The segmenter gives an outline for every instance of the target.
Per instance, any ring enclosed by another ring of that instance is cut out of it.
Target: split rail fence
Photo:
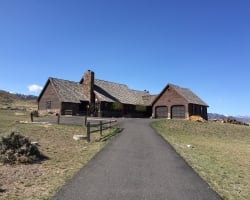
[[[83,117],[75,116],[64,116],[58,115],[55,117],[47,117],[46,120],[52,123],[63,124],[69,124],[82,125],[86,126],[87,132],[87,136],[86,138],[89,143],[90,141],[90,135],[93,133],[99,132],[101,137],[104,130],[110,129],[116,125],[117,120],[101,119],[88,119],[86,115],[83,119]],[[34,122],[34,117],[33,113],[30,114],[31,122]],[[36,122],[38,119],[39,118],[36,118]]]
[[[87,128],[87,140],[89,143],[91,139],[90,138],[91,133],[94,133],[99,132],[100,134],[100,136],[102,136],[102,132],[105,130],[110,129],[115,125],[117,121],[115,120],[111,120],[103,122],[104,121],[100,120],[99,123],[95,123],[87,122],[86,126]]]

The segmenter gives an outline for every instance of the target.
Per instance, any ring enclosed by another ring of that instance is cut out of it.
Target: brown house
[[[75,82],[54,78],[49,78],[44,87],[44,88],[38,98],[38,108],[39,114],[55,113],[75,115],[83,115],[87,114],[96,116],[111,117],[118,117],[122,116],[133,117],[150,117],[152,113],[152,109],[151,104],[155,96],[151,95],[146,91],[140,91],[129,89],[126,85],[95,79],[94,72],[89,70],[84,75],[80,82]]]
[[[56,113],[63,115],[90,115],[104,117],[119,117],[123,116],[128,117],[145,117],[166,118],[181,118],[186,119],[193,115],[198,115],[207,120],[207,109],[208,105],[192,92],[188,89],[179,87],[175,85],[168,84],[159,95],[151,95],[146,91],[131,90],[127,85],[95,79],[94,72],[90,71],[87,71],[79,82],[70,81],[54,78],[49,78],[38,98],[38,110],[39,114]]]
[[[155,99],[152,104],[152,108],[153,112],[152,116],[156,118],[180,119],[189,119],[189,117],[193,115],[200,116],[204,119],[208,119],[207,113],[207,109],[208,105],[190,90],[186,88],[182,88],[178,86],[169,83]]]

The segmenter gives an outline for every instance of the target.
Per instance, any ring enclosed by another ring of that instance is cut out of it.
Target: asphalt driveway
[[[65,200],[141,200],[216,200],[221,199],[186,163],[173,149],[170,145],[149,126],[150,119],[121,119],[120,126],[125,129],[99,153],[66,184],[60,190],[52,199]]]

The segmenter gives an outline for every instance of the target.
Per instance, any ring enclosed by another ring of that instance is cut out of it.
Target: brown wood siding
[[[173,89],[174,88],[168,87],[170,88],[167,88],[157,101],[154,103],[153,108],[154,113],[156,109],[156,108],[162,106],[166,106],[170,109],[168,109],[169,115],[167,116],[171,117],[171,110],[172,106],[177,105],[184,105],[185,107],[185,111],[188,111],[188,102]],[[186,117],[188,117],[187,115]],[[154,114],[155,116],[155,113]]]
[[[72,103],[68,102],[64,102],[62,103],[61,114],[64,115],[69,115],[67,114],[71,113],[71,115],[86,115],[87,111],[86,106],[87,106],[87,102],[79,103]]]
[[[38,109],[39,113],[54,112],[60,112],[61,108],[61,103],[58,98],[50,82],[49,82],[42,95],[38,103]],[[49,109],[47,109],[47,102],[50,101],[51,101],[51,108]]]

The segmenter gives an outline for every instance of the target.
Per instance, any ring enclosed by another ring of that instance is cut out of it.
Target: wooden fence
[[[102,131],[105,130],[110,129],[115,125],[117,121],[115,120],[111,120],[104,122],[100,120],[99,123],[95,123],[87,122],[87,126],[86,124],[87,130],[87,141],[90,142],[90,137],[91,133],[99,132],[101,137],[102,135]],[[91,129],[92,127],[92,131]]]
[[[79,117],[74,116],[70,117],[64,117],[60,115],[55,116],[45,119],[52,123],[63,124],[70,124],[81,125],[86,126],[87,132],[87,136],[86,138],[89,143],[90,141],[90,137],[91,133],[94,133],[99,132],[101,137],[102,135],[103,130],[110,129],[116,125],[117,120],[99,119],[90,119],[86,117],[88,116],[82,117],[77,116]],[[34,115],[32,112],[30,115],[31,122],[34,122]]]

